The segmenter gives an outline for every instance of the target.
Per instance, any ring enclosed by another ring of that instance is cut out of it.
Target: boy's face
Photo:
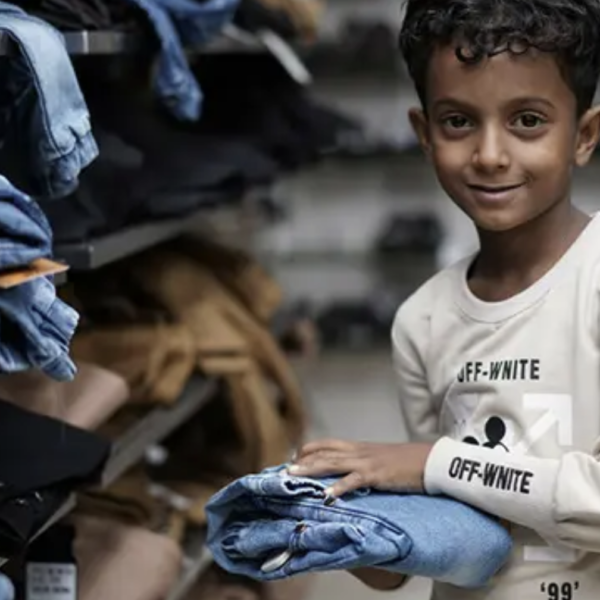
[[[573,166],[587,163],[598,139],[600,118],[597,109],[590,110],[581,119],[577,119],[575,96],[563,78],[553,55],[532,50],[518,56],[505,52],[474,65],[468,65],[458,60],[451,46],[437,49],[431,59],[427,83],[427,118],[421,110],[411,110],[411,119],[422,145],[434,164],[440,184],[452,199],[481,229],[499,231],[509,230],[534,219],[559,202],[568,201]]]

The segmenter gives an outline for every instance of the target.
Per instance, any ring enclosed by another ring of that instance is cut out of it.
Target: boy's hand
[[[419,493],[424,492],[423,479],[425,466],[432,444],[415,443],[391,444],[352,442],[337,440],[324,440],[307,444],[302,448],[292,466],[288,469],[290,474],[311,477],[319,477],[345,475],[327,491],[328,495],[336,497],[363,487],[372,487],[380,490]]]

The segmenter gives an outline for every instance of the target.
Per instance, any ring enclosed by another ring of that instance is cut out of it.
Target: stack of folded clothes
[[[94,363],[121,374],[130,385],[133,402],[171,404],[177,401],[194,371],[199,370],[207,375],[224,378],[236,413],[245,416],[241,423],[246,439],[253,439],[273,425],[269,444],[264,444],[252,467],[264,468],[274,460],[284,460],[291,445],[299,442],[305,421],[301,390],[291,366],[270,330],[269,321],[282,300],[281,290],[275,281],[245,253],[203,240],[192,238],[169,243],[88,275],[73,276],[60,290],[61,295],[78,307],[84,318],[71,347],[76,360]]]
[[[293,169],[310,164],[326,156],[341,154],[365,155],[381,143],[380,136],[374,136],[356,119],[315,101],[304,87],[291,79],[289,75],[271,55],[265,53],[249,55],[205,56],[198,60],[194,70],[206,93],[203,117],[198,123],[188,126],[197,131],[245,141],[277,161],[282,168]]]
[[[212,207],[239,202],[249,188],[272,183],[279,171],[277,163],[269,156],[242,140],[223,139],[214,135],[204,135],[177,128],[157,112],[149,95],[131,87],[83,77],[82,81],[93,116],[95,133],[101,152],[100,157],[82,174],[80,188],[68,197],[42,204],[54,230],[55,240],[60,243],[76,242],[115,231],[135,223],[182,216],[204,207]]]

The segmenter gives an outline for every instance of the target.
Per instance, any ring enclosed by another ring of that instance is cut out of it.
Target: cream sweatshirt
[[[425,483],[428,494],[445,494],[509,521],[516,545],[511,559],[485,590],[467,591],[443,584],[434,584],[434,600],[597,600],[600,596],[600,429],[600,217],[596,215],[560,261],[534,285],[508,300],[492,303],[480,301],[467,287],[467,272],[473,256],[435,275],[399,308],[392,331],[393,350],[403,412],[413,440],[437,440],[426,466]]]

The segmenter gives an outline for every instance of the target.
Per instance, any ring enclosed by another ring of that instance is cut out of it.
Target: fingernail
[[[288,467],[288,472],[293,473],[291,474],[297,473],[300,471],[300,467],[296,465],[290,465],[292,466]]]
[[[333,487],[328,487],[330,488],[325,489],[324,494],[325,494],[325,498],[324,502],[325,506],[330,506],[334,504],[336,500],[336,496],[335,496]]]

